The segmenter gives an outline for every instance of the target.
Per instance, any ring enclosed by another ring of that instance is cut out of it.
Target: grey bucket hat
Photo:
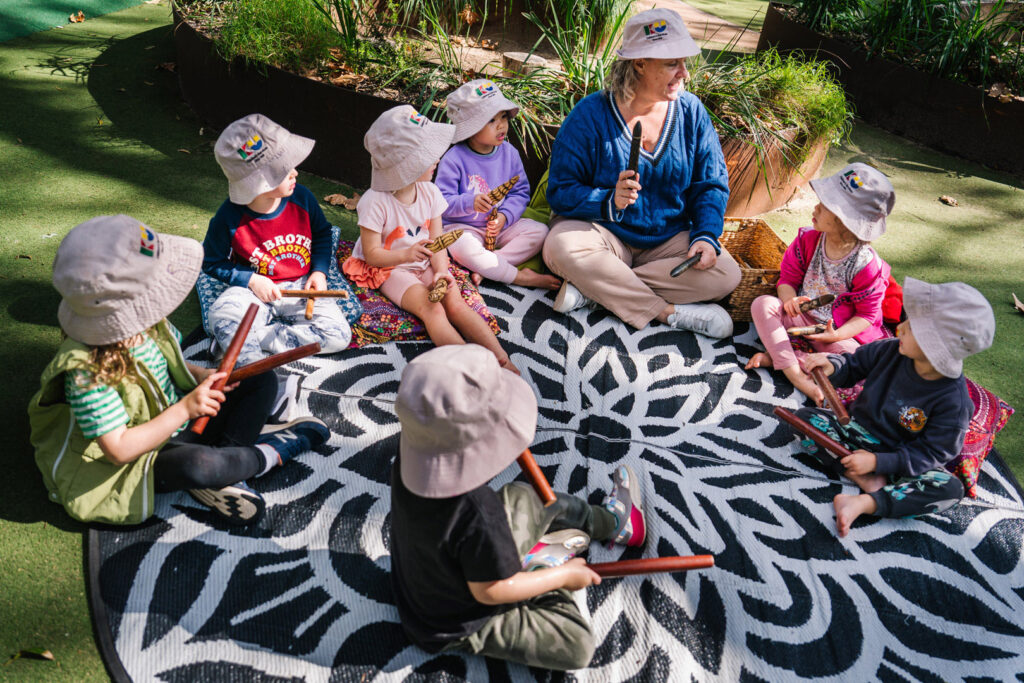
[[[693,56],[700,53],[700,49],[691,36],[681,16],[675,10],[660,8],[642,11],[632,16],[624,26],[622,44],[617,53],[620,60],[628,60],[646,58],[675,59]]]
[[[429,498],[445,498],[463,494],[484,484],[511,464],[534,439],[537,416],[537,401],[530,386],[519,376],[500,367],[494,355],[482,346],[469,344],[437,347],[415,358],[403,371],[395,406],[401,425],[400,448],[400,475],[405,486],[414,494]]]
[[[486,79],[477,79],[465,83],[448,96],[446,106],[448,117],[455,126],[453,144],[468,139],[478,132],[499,112],[508,111],[510,120],[519,113],[519,106],[505,97],[496,84]]]
[[[891,183],[885,175],[871,166],[858,162],[847,166],[834,175],[810,181],[810,185],[823,205],[839,218],[847,229],[860,240],[870,242],[882,236],[886,230],[886,218],[891,212],[895,203],[895,192]]]
[[[290,172],[308,157],[315,143],[312,139],[294,134],[262,114],[251,114],[230,124],[220,135],[215,146],[215,158],[228,180],[230,200],[237,204],[248,204],[258,196],[273,189],[282,183]]]
[[[441,158],[451,143],[456,126],[433,122],[409,105],[401,105],[386,111],[375,120],[364,136],[364,146],[371,156],[371,189],[384,192],[398,190],[411,184]]]
[[[945,377],[956,378],[962,374],[964,358],[989,348],[993,342],[995,327],[994,315],[990,304],[978,290],[962,282],[932,284],[906,276],[903,287],[904,305],[914,338],[933,367]]]

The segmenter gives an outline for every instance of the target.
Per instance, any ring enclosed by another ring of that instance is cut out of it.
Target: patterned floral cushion
[[[362,315],[352,326],[352,337],[351,348],[390,341],[421,340],[428,338],[426,329],[418,318],[398,307],[377,290],[363,288],[348,281],[349,288],[354,292],[362,307]],[[476,287],[469,278],[469,272],[452,262],[449,270],[459,285],[463,298],[470,307],[485,320],[497,335],[500,331],[497,321],[486,306]],[[354,243],[350,241],[340,241],[337,250],[337,267],[339,271],[342,263],[351,255]]]
[[[996,395],[966,377],[967,389],[975,407],[961,451],[956,458],[947,464],[946,468],[960,477],[963,482],[966,494],[972,498],[977,496],[977,481],[984,460],[993,447],[996,434],[1004,427],[1008,419],[1015,411],[1012,407]],[[863,387],[863,381],[849,388],[836,388],[844,405],[849,405],[860,393]]]
[[[350,291],[350,296],[346,299],[341,298],[333,299],[342,309],[348,322],[353,325],[359,320],[362,313],[362,306],[358,298],[354,296],[348,282],[340,273],[335,262],[332,259],[327,276],[327,288],[337,290],[341,289]],[[199,301],[203,329],[212,338],[213,334],[208,324],[208,310],[213,303],[229,285],[201,272],[195,286]],[[332,245],[339,245],[340,231],[337,226],[332,226]]]

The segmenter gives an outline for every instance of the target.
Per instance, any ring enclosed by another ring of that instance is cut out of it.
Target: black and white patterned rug
[[[564,675],[458,655],[430,656],[408,643],[400,628],[388,584],[389,471],[399,432],[392,404],[402,366],[429,346],[423,343],[386,344],[298,362],[289,371],[303,375],[301,403],[332,426],[329,444],[254,482],[268,500],[268,513],[257,529],[227,528],[185,494],[161,495],[154,518],[137,528],[95,528],[88,533],[90,594],[101,650],[113,676],[141,681],[531,681],[774,681],[808,678],[849,681],[1024,680],[1024,506],[1017,484],[997,455],[984,464],[979,497],[940,515],[913,520],[861,520],[845,540],[836,538],[831,500],[843,485],[829,479],[771,414],[773,406],[798,407],[802,398],[765,371],[745,372],[741,366],[754,350],[755,332],[740,324],[736,338],[717,342],[657,325],[638,333],[605,312],[553,313],[550,294],[498,286],[483,291],[504,329],[501,341],[539,396],[540,416],[533,452],[555,489],[596,501],[607,491],[612,467],[624,460],[642,473],[649,517],[649,540],[641,556],[714,553],[717,567],[699,572],[608,580],[576,596],[582,610],[590,616],[599,646],[590,668]],[[593,545],[591,562],[641,555]],[[520,474],[514,466],[493,481],[496,488]]]

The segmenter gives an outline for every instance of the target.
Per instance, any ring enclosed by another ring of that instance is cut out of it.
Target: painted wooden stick
[[[820,296],[814,299],[801,303],[799,307],[800,312],[807,312],[832,303],[836,298],[834,294],[829,293]]]
[[[545,507],[552,505],[556,500],[556,496],[542,471],[528,448],[516,459],[518,463],[530,481]]]
[[[811,372],[811,375],[822,391],[832,411],[841,425],[847,425],[850,421],[850,417],[845,407],[842,403],[834,387],[826,375],[823,368],[819,366],[814,368]]]
[[[819,334],[823,332],[827,329],[827,325],[819,323],[815,325],[807,326],[790,327],[785,330],[789,336],[801,336],[813,334]]]
[[[287,298],[308,298],[312,297],[335,298],[341,298],[345,299],[349,298],[349,293],[345,290],[320,290],[298,289],[296,290],[281,290],[281,296]]]
[[[836,441],[783,407],[776,407],[773,412],[778,417],[789,424],[797,431],[811,439],[818,445],[840,458],[849,456],[852,452],[840,443]]]
[[[633,128],[632,132],[630,154],[628,161],[627,170],[634,172],[634,179],[638,174],[639,155],[642,138],[642,126],[640,121],[637,121]]]
[[[226,380],[228,385],[268,371],[294,361],[318,353],[321,349],[321,345],[317,342],[285,351],[235,369]]]
[[[692,266],[699,262],[701,258],[701,254],[696,254],[693,256],[688,258],[669,272],[672,277],[677,277]]]
[[[637,559],[603,563],[588,564],[587,566],[603,578],[630,576],[632,575],[684,571],[714,567],[714,557],[710,555],[696,555],[694,556],[677,556]]]
[[[236,332],[230,343],[216,372],[225,372],[231,374],[243,345],[252,325],[259,308],[256,303],[251,303],[242,319]],[[203,415],[194,420],[190,428],[193,433],[202,435],[211,417]],[[211,389],[222,390],[226,384],[227,376],[213,383]]]
[[[314,312],[315,302],[316,304],[316,298],[312,296],[308,298],[304,314],[304,318],[307,320],[312,320]]]

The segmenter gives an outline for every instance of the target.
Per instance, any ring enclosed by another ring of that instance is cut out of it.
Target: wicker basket
[[[733,218],[725,217],[725,230],[720,239],[721,244],[740,265],[741,279],[739,284],[729,297],[725,305],[734,321],[752,321],[750,305],[756,297],[765,294],[776,294],[776,286],[780,273],[781,261],[787,246],[764,220],[756,218]]]

